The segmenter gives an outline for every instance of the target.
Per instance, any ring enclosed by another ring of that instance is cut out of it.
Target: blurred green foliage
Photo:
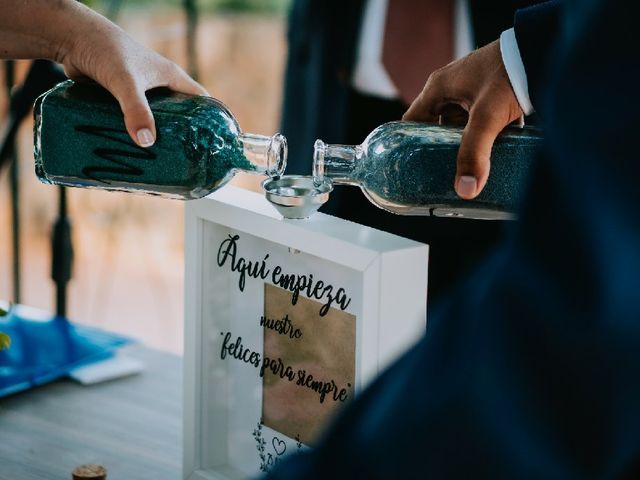
[[[10,337],[2,332],[0,332],[0,351],[6,348],[9,348],[11,344],[11,340]]]
[[[11,344],[11,340],[9,336],[4,333],[0,331],[0,351],[6,348],[9,348]],[[4,303],[6,302],[2,302],[1,304],[0,302],[0,317],[2,316],[6,316],[8,313],[10,306],[5,308]]]
[[[284,14],[287,12],[292,0],[198,0],[195,2],[200,12],[239,13],[280,14]],[[168,7],[182,7],[185,2],[182,0],[86,0],[82,1],[89,6],[98,10],[103,10],[108,9],[109,3],[120,2],[123,7],[142,7],[147,8],[152,7],[161,9]]]
[[[279,13],[286,12],[290,4],[290,0],[201,0],[196,4],[203,9],[212,10],[251,12],[268,13]]]

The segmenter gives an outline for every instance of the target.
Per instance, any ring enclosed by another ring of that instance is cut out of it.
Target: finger
[[[520,115],[517,120],[513,121],[512,124],[521,128],[524,127],[525,124],[524,115]]]
[[[168,87],[172,90],[187,94],[195,95],[210,96],[206,89],[200,84],[193,79],[181,69],[178,69]]]
[[[63,68],[65,75],[70,79],[76,82],[80,83],[90,81],[90,78],[85,75],[78,69],[70,65],[64,65]]]
[[[490,169],[490,159],[493,143],[498,135],[506,125],[498,116],[492,113],[490,105],[485,105],[481,102],[475,105],[471,110],[468,123],[463,132],[457,159],[457,169],[455,183],[455,190],[462,199],[473,199],[483,190],[488,178]]]
[[[127,131],[135,143],[143,147],[150,147],[155,142],[156,136],[155,122],[147,100],[144,91],[138,88],[125,91],[122,95],[113,94],[117,98],[124,116],[124,120]]]
[[[408,121],[438,122],[440,113],[440,105],[441,99],[445,98],[444,91],[440,88],[435,71],[434,74],[430,75],[423,89],[416,99],[412,103],[404,114],[401,120]]]

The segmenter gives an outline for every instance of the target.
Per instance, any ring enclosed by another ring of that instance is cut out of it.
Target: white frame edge
[[[392,318],[399,305],[411,305],[407,314],[415,319],[411,327],[398,332],[396,321],[378,322],[378,329],[366,329],[370,338],[362,339],[363,329],[357,329],[357,344],[366,348],[356,358],[356,374],[358,390],[375,376],[400,352],[416,341],[424,332],[426,313],[426,302],[415,302],[422,297],[426,299],[427,279],[426,263],[407,288],[402,288],[388,274],[402,268],[415,270],[416,258],[428,259],[428,246],[319,213],[304,221],[282,219],[280,215],[261,195],[233,186],[228,186],[207,197],[187,202],[185,210],[185,290],[184,379],[183,478],[189,480],[232,480],[227,475],[202,469],[203,457],[202,447],[204,435],[199,420],[203,418],[202,391],[201,385],[203,357],[202,340],[203,336],[201,287],[203,271],[202,265],[198,260],[203,254],[204,221],[208,221],[291,247],[362,272],[364,289],[379,300],[362,306],[363,318]],[[272,228],[274,219],[279,221],[277,230]],[[386,348],[380,349],[382,339],[386,340]],[[365,358],[367,367],[361,365]]]

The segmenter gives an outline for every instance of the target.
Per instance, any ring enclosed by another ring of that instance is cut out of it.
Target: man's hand
[[[482,191],[488,179],[490,167],[490,156],[493,144],[498,134],[508,125],[517,120],[522,121],[523,113],[514,93],[502,61],[499,40],[473,52],[467,56],[436,71],[429,77],[423,90],[403,116],[403,120],[449,123],[458,123],[461,119],[461,110],[466,122],[457,159],[457,170],[454,187],[460,198],[472,199]]]

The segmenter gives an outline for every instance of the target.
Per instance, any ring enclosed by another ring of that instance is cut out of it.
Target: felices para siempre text
[[[324,381],[314,379],[312,375],[307,373],[305,369],[300,369],[296,372],[289,366],[284,364],[280,358],[274,359],[267,357],[262,358],[261,354],[246,347],[242,343],[242,337],[238,336],[233,344],[231,341],[232,336],[231,332],[220,332],[224,337],[220,353],[220,357],[224,360],[228,355],[236,359],[260,369],[259,376],[263,377],[266,370],[271,370],[272,373],[290,381],[299,386],[308,388],[318,393],[320,403],[323,403],[327,394],[335,401],[344,402],[348,397],[348,390],[352,385],[347,382],[347,388],[340,388],[336,384],[334,380]]]
[[[334,303],[344,311],[350,304],[351,298],[347,296],[344,288],[335,289],[333,285],[327,284],[321,280],[314,281],[313,274],[305,275],[286,274],[282,272],[282,267],[276,265],[271,271],[266,262],[270,255],[266,254],[262,261],[249,261],[238,255],[238,243],[240,235],[230,235],[220,245],[217,255],[217,263],[221,268],[228,261],[230,262],[231,270],[240,274],[238,284],[240,291],[244,291],[246,277],[266,279],[270,277],[273,284],[292,292],[291,304],[295,305],[301,292],[311,299],[325,300],[319,312],[320,316],[325,316]]]

